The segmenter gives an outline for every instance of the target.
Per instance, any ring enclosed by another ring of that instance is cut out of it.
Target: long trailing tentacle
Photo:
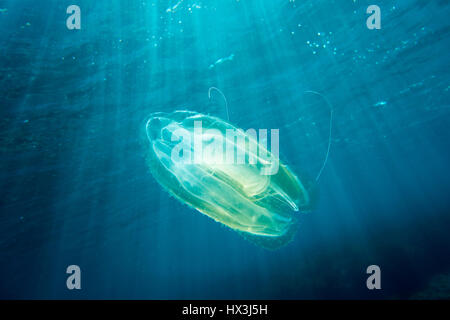
[[[210,87],[208,91],[208,98],[211,99],[211,91],[214,90],[218,91],[220,93],[223,98],[225,102],[226,109],[227,115],[227,120],[230,121],[228,106],[228,104],[227,100],[225,96],[220,89],[219,89],[215,87]]]
[[[316,177],[316,182],[318,181],[327,163],[329,156],[331,145],[332,130],[333,114],[333,107],[332,105],[326,97],[322,94],[318,92],[310,90],[306,91],[304,91],[304,94],[308,93],[313,94],[319,96],[324,99],[330,110],[329,132],[329,133],[327,150],[324,161]]]

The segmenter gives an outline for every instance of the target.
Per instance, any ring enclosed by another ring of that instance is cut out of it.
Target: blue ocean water
[[[368,30],[366,8],[376,2],[353,0],[224,0],[122,1],[0,0],[0,149],[0,298],[123,299],[360,299],[434,297],[450,297],[450,170],[450,123],[449,2],[445,0],[381,0],[381,30]],[[145,160],[145,119],[154,111],[192,110],[226,118],[225,105],[220,95],[208,100],[208,87],[219,87],[228,101],[230,122],[241,128],[280,128],[280,156],[293,170],[314,178],[320,168],[327,148],[330,115],[325,99],[333,105],[332,143],[328,162],[316,186],[320,194],[314,211],[300,215],[299,231],[291,242],[278,250],[266,250],[248,241],[240,235],[170,197],[151,176]],[[75,264],[81,266],[82,290],[66,289],[66,267]],[[67,9],[72,3],[81,7],[81,30],[66,29]],[[367,290],[367,266],[380,265],[382,290]],[[320,92],[324,98],[305,93],[310,90]]]

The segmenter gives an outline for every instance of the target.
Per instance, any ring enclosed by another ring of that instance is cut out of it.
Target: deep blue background
[[[274,298],[398,298],[450,296],[450,170],[450,124],[449,1],[379,0],[382,13],[382,30],[367,30],[365,9],[375,1],[260,0],[182,1],[174,11],[166,12],[178,1],[61,1],[0,1],[0,38],[0,298]],[[150,112],[188,109],[224,117],[224,104],[218,95],[208,102],[207,91],[211,85],[220,88],[228,99],[231,123],[243,128],[280,128],[280,149],[283,159],[296,171],[314,177],[322,163],[327,143],[329,114],[324,99],[304,93],[308,90],[320,91],[335,107],[331,155],[318,185],[320,199],[314,212],[302,215],[300,229],[293,241],[279,250],[269,251],[250,243],[236,233],[180,203],[165,193],[150,175],[145,159],[144,123]],[[72,263],[82,267],[82,291],[67,291],[65,268]],[[382,290],[375,292],[365,289],[366,268],[375,263],[382,269]],[[66,9],[72,3],[82,7],[82,30],[72,32],[66,28]],[[233,54],[235,59],[210,67],[215,61]]]

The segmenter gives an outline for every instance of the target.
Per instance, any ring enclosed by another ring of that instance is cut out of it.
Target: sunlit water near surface
[[[306,299],[450,297],[450,173],[448,169],[450,150],[449,1],[382,0],[382,30],[368,30],[366,9],[374,1],[292,1],[286,0],[194,1],[73,1],[81,7],[82,30],[66,29],[66,7],[72,3],[61,1],[0,1],[0,140],[0,211],[0,298],[95,298],[206,299],[223,298]],[[276,250],[266,250],[170,197],[151,176],[145,160],[145,121],[150,113],[190,110],[227,118],[224,100],[217,92],[208,100],[209,87],[219,87],[228,101],[230,122],[241,128],[280,128],[280,157],[296,172],[314,178],[321,167],[327,147],[330,114],[324,98],[306,93],[310,89],[321,93],[335,108],[330,156],[317,185],[319,195],[314,211],[300,215],[299,231],[291,242]],[[66,268],[73,263],[82,269],[82,291],[66,289]],[[370,291],[366,288],[366,267],[379,264],[382,274],[382,290]]]

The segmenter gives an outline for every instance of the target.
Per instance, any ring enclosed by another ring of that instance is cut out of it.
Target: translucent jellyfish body
[[[272,248],[277,247],[289,241],[295,231],[299,212],[308,209],[311,204],[311,194],[308,186],[304,183],[266,147],[267,142],[258,141],[258,137],[248,130],[245,132],[218,118],[189,111],[178,111],[171,113],[153,113],[146,123],[146,131],[149,144],[148,153],[148,161],[151,172],[159,184],[177,199],[200,212],[238,232],[261,246]]]

